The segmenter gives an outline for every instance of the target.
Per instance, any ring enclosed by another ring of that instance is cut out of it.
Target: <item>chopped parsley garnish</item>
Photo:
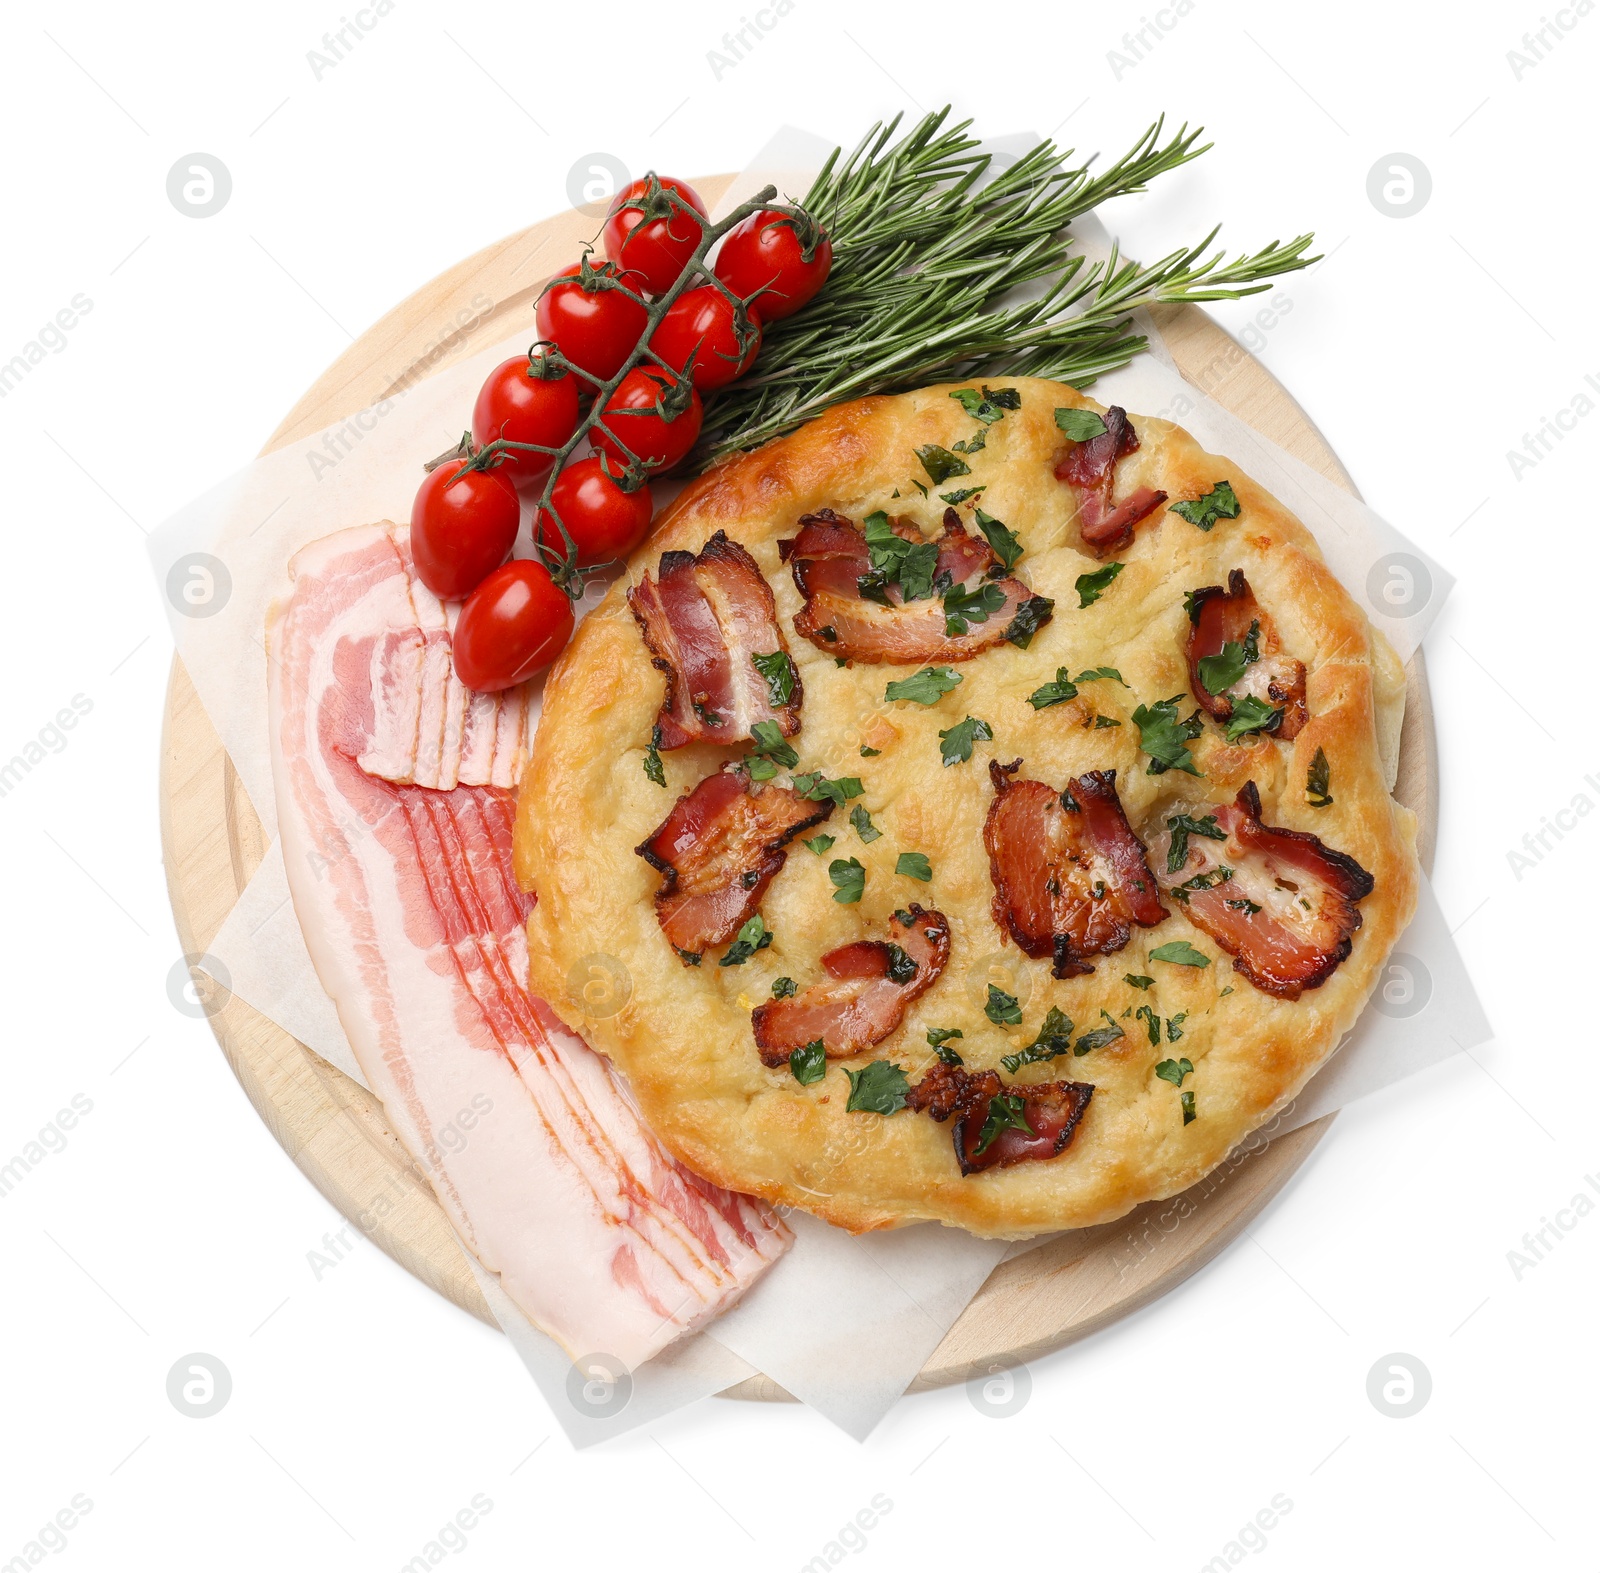
[[[1180,940],[1166,943],[1154,949],[1149,953],[1150,959],[1179,965],[1202,968],[1210,965],[1210,958],[1193,947],[1189,942]]]
[[[1094,668],[1090,668],[1080,673],[1076,680],[1079,684],[1097,680],[1114,680],[1123,686],[1128,686],[1123,679],[1119,670],[1108,666],[1101,666]]]
[[[1099,599],[1123,569],[1124,563],[1113,562],[1098,570],[1078,576],[1074,585],[1080,598],[1080,609],[1087,608]]]
[[[869,844],[882,836],[882,832],[875,827],[867,810],[859,804],[851,810],[850,821],[862,842]]]
[[[938,484],[955,477],[971,473],[970,468],[963,460],[946,448],[935,444],[926,444],[918,447],[914,450],[925,471],[934,483]]]
[[[819,770],[794,776],[794,787],[806,798],[813,801],[829,800],[839,806],[863,793],[864,789],[860,778],[846,777],[829,780]]]
[[[1155,981],[1152,977],[1130,973],[1125,975],[1123,981],[1136,989],[1145,990],[1151,987]]]
[[[1060,430],[1072,441],[1084,442],[1105,434],[1107,428],[1102,417],[1091,410],[1074,408],[1057,408],[1054,413],[1055,422]]]
[[[1101,729],[1120,726],[1122,724],[1120,720],[1096,714],[1095,719],[1095,725],[1096,729]]]
[[[692,705],[699,719],[706,725],[712,727],[720,727],[726,724],[726,718],[698,700],[693,700]]]
[[[845,1070],[852,1088],[846,1106],[847,1112],[870,1112],[886,1115],[892,1114],[905,1106],[909,1083],[904,1070],[893,1063],[879,1060],[871,1062],[859,1071]]]
[[[1230,743],[1250,733],[1275,730],[1280,722],[1284,712],[1281,707],[1274,707],[1254,696],[1246,695],[1233,699],[1232,704],[1232,714],[1226,725],[1226,737]]]
[[[986,622],[993,613],[999,611],[1006,603],[1005,592],[991,580],[983,580],[970,591],[959,585],[952,585],[944,593],[945,633],[948,638],[960,637],[968,632],[970,624]]]
[[[1308,769],[1305,795],[1308,803],[1314,808],[1321,809],[1332,805],[1333,799],[1330,793],[1331,776],[1329,762],[1323,748],[1319,747]]]
[[[1198,818],[1185,814],[1168,817],[1167,823],[1171,836],[1167,861],[1167,873],[1177,873],[1184,867],[1188,856],[1188,839],[1190,835],[1198,835],[1209,839],[1225,841],[1228,834],[1219,827],[1215,816],[1209,815]]]
[[[778,724],[772,721],[755,722],[751,729],[752,752],[742,761],[751,780],[769,780],[776,774],[779,767],[790,768],[798,763],[798,754],[785,740]]]
[[[674,946],[674,950],[684,964],[696,967],[701,965],[702,953],[690,951]]]
[[[896,533],[882,509],[867,515],[863,523],[871,571],[857,579],[857,588],[862,597],[886,606],[892,605],[886,590],[891,583],[898,583],[907,602],[931,597],[938,556],[937,542],[909,540]]]
[[[1191,1123],[1196,1119],[1196,1104],[1195,1095],[1192,1090],[1186,1090],[1180,1093],[1180,1099],[1184,1125]]]
[[[740,929],[735,941],[721,957],[719,965],[724,967],[742,965],[759,950],[763,949],[771,944],[773,937],[759,913],[749,919]]]
[[[965,1062],[959,1052],[948,1046],[950,1040],[964,1037],[962,1029],[929,1028],[926,1035],[928,1042],[941,1062],[950,1065],[960,1065]]]
[[[946,666],[925,668],[906,679],[888,682],[885,691],[885,701],[909,701],[924,705],[933,705],[943,695],[954,690],[963,680],[963,675]]]
[[[1259,912],[1263,909],[1259,904],[1247,898],[1227,899],[1224,905],[1230,909],[1242,912],[1248,916]]]
[[[789,1063],[791,1073],[796,1081],[803,1085],[809,1085],[822,1081],[826,1075],[827,1061],[825,1045],[823,1039],[816,1039],[790,1052]]]
[[[948,396],[959,401],[966,412],[986,424],[990,424],[1003,418],[1006,411],[1020,408],[1020,396],[1015,389],[991,390],[985,386],[981,394],[972,388],[957,389]]]
[[[1167,1081],[1176,1087],[1181,1086],[1183,1080],[1194,1071],[1193,1065],[1187,1058],[1162,1060],[1155,1068],[1155,1074],[1160,1078]]]
[[[1177,768],[1197,777],[1200,773],[1186,744],[1200,734],[1203,724],[1198,710],[1185,721],[1178,720],[1178,707],[1181,695],[1150,706],[1141,705],[1134,711],[1132,719],[1140,731],[1140,746],[1151,758],[1146,774],[1158,775]]]
[[[816,855],[820,856],[830,849],[835,843],[836,838],[831,835],[819,834],[817,836],[803,840],[801,844]]]
[[[645,752],[642,764],[643,771],[647,778],[658,786],[665,788],[666,784],[663,765],[657,743],[653,740]]]
[[[1050,619],[1053,613],[1054,600],[1041,596],[1033,596],[1022,602],[1004,632],[1004,639],[1021,649],[1027,649],[1039,628]]]
[[[1218,519],[1234,519],[1241,513],[1241,506],[1229,482],[1224,480],[1218,482],[1210,491],[1195,499],[1172,504],[1169,509],[1203,531],[1210,531]]]
[[[1125,1037],[1123,1030],[1103,1007],[1100,1012],[1107,1024],[1084,1033],[1079,1038],[1074,1050],[1075,1057],[1080,1057]]]
[[[981,484],[977,486],[958,489],[948,493],[940,493],[941,500],[951,505],[956,505],[980,494],[987,489],[986,484]]]
[[[1076,698],[1078,691],[1077,685],[1069,678],[1069,668],[1059,666],[1054,680],[1035,690],[1029,697],[1028,701],[1035,711]]]
[[[1161,1024],[1160,1017],[1149,1004],[1144,1004],[1135,1012],[1135,1016],[1145,1022],[1149,1041],[1152,1046],[1158,1045],[1161,1040]]]
[[[930,862],[926,855],[919,852],[905,852],[898,855],[895,870],[897,875],[911,878],[923,882],[931,882],[932,872]]]
[[[866,758],[877,757],[881,755],[882,750],[868,747],[864,743],[858,750],[860,757]]]
[[[764,654],[753,654],[751,658],[755,668],[767,683],[769,701],[774,708],[780,708],[788,704],[793,692],[795,681],[795,671],[792,659],[786,651],[779,650]]]
[[[1055,1006],[1050,1006],[1035,1040],[1017,1053],[1003,1056],[1000,1062],[1008,1073],[1013,1074],[1024,1065],[1048,1060],[1068,1053],[1071,1047],[1070,1040],[1075,1025]]]
[[[925,500],[929,494],[928,487],[914,477],[912,477],[908,483],[916,487]]]
[[[1172,1043],[1178,1041],[1182,1036],[1182,1024],[1187,1018],[1187,1012],[1181,1012],[1167,1019],[1167,1042]]]
[[[951,452],[958,454],[974,454],[986,448],[987,431],[981,428],[976,434],[967,440],[954,443]]]
[[[787,976],[781,976],[773,981],[771,988],[771,998],[778,999],[795,996],[798,987],[795,981]]]
[[[971,760],[974,742],[992,740],[994,735],[991,727],[986,721],[969,716],[955,726],[939,733],[942,762],[946,767]]]
[[[997,1026],[1021,1024],[1022,1016],[1020,1004],[1015,996],[1002,990],[992,982],[988,987],[988,995],[984,1010],[989,1020]]]
[[[829,877],[835,888],[833,899],[842,904],[850,904],[860,901],[864,892],[865,870],[862,864],[855,858],[835,860],[829,866]]]
[[[978,1144],[974,1151],[974,1156],[981,1155],[1006,1129],[1018,1129],[1031,1136],[1037,1134],[1028,1122],[1025,1102],[1021,1095],[1001,1093],[991,1098],[985,1122],[981,1130]]]
[[[1192,893],[1212,889],[1232,880],[1234,871],[1226,866],[1219,866],[1214,869],[1196,875],[1173,888],[1170,894],[1186,905]]]
[[[1222,695],[1242,678],[1250,661],[1244,644],[1237,641],[1227,641],[1219,653],[1201,658],[1197,664],[1198,673],[1207,692],[1213,695]]]
[[[891,942],[888,946],[889,960],[885,975],[891,981],[899,985],[903,985],[911,981],[917,974],[919,964],[898,945]]]
[[[986,539],[1005,569],[1009,571],[1023,554],[1024,548],[1019,538],[1004,523],[990,515],[981,506],[974,509],[974,518]]]

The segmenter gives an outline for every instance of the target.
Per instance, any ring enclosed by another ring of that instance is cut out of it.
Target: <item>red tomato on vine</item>
[[[593,445],[621,466],[627,466],[630,453],[645,463],[653,460],[652,475],[667,471],[687,454],[700,433],[703,411],[700,396],[687,379],[676,384],[670,374],[658,368],[640,366],[628,372],[606,402],[601,413],[607,430],[597,425],[592,432]]]
[[[633,296],[644,289],[644,280],[636,274],[621,274],[609,264],[592,265],[586,260],[562,270],[546,288],[536,305],[536,322],[540,338],[555,343],[567,360],[598,385],[615,376],[641,338],[647,322],[647,308]]]
[[[579,419],[578,378],[543,355],[511,357],[493,370],[481,388],[474,407],[472,429],[474,440],[480,447],[499,439],[558,448],[574,435]],[[555,456],[509,450],[495,469],[519,483],[533,482],[548,473]]]
[[[759,312],[735,304],[716,286],[707,284],[685,292],[668,309],[651,338],[651,347],[672,367],[683,372],[693,355],[692,379],[696,388],[706,392],[730,383],[747,371],[759,351],[763,331]]]
[[[463,605],[451,640],[455,673],[466,687],[478,692],[495,692],[518,684],[550,664],[569,640],[574,624],[573,605],[542,564],[529,560],[514,560],[495,570],[476,588]]]
[[[753,304],[767,322],[793,315],[817,295],[831,272],[832,244],[819,226],[774,210],[764,210],[746,218],[723,238],[713,271],[734,293]]]
[[[700,196],[685,182],[669,177],[646,176],[629,184],[613,199],[603,232],[606,255],[617,266],[639,273],[652,294],[664,294],[675,282],[700,243],[708,212]],[[675,193],[689,211],[675,205],[665,193]]]
[[[647,484],[627,492],[617,483],[615,466],[608,473],[606,460],[592,456],[569,465],[557,476],[550,501],[577,550],[577,563],[581,568],[626,557],[643,538],[653,518],[653,500]],[[543,508],[537,514],[536,537],[542,548],[564,556],[567,548],[558,524]]]

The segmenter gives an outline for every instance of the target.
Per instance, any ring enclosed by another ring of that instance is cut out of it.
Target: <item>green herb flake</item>
[[[769,703],[775,708],[781,708],[788,704],[792,696],[795,684],[795,670],[792,658],[782,649],[765,654],[753,654],[751,658],[755,668],[767,684]]]
[[[987,489],[986,483],[977,486],[958,489],[948,493],[940,493],[940,499],[948,504],[954,506],[980,494]]]
[[[700,966],[702,961],[702,953],[690,951],[674,946],[674,950],[685,965],[696,967]]]
[[[1179,940],[1166,943],[1149,952],[1150,959],[1190,967],[1203,968],[1210,965],[1210,958],[1196,949],[1187,941]]]
[[[925,883],[931,881],[932,873],[930,862],[925,854],[918,852],[902,852],[897,859],[895,869],[897,875],[914,879]]]
[[[938,1058],[947,1065],[960,1065],[965,1062],[959,1052],[947,1046],[952,1039],[962,1039],[964,1035],[961,1029],[929,1028],[926,1034],[927,1040]]]
[[[852,1088],[846,1105],[847,1112],[869,1112],[888,1116],[904,1107],[909,1086],[908,1078],[902,1068],[889,1061],[872,1061],[859,1071],[845,1069]]]
[[[1309,805],[1319,810],[1332,805],[1333,801],[1330,791],[1331,775],[1329,763],[1324,749],[1319,747],[1308,769],[1305,796]]]
[[[1158,1045],[1161,1040],[1161,1024],[1160,1017],[1148,1003],[1139,1007],[1135,1014],[1136,1018],[1144,1021],[1149,1041],[1152,1046]]]
[[[831,848],[835,843],[836,838],[832,835],[820,834],[814,837],[803,840],[801,844],[816,855],[821,856]]]
[[[1074,1056],[1080,1057],[1108,1045],[1125,1037],[1124,1031],[1103,1007],[1100,1013],[1106,1022],[1105,1026],[1096,1028],[1081,1034],[1074,1049]]]
[[[1052,599],[1040,596],[1032,596],[1021,603],[1004,633],[1004,638],[1019,649],[1028,649],[1037,630],[1052,618],[1054,603]]]
[[[834,860],[829,866],[829,878],[836,888],[832,899],[842,904],[852,904],[860,901],[864,893],[865,873],[863,865],[855,858]]]
[[[752,753],[746,758],[747,769],[753,760],[764,759],[771,761],[775,766],[791,768],[798,763],[798,753],[786,742],[778,723],[769,720],[756,722],[751,728]],[[768,779],[773,772],[769,771],[766,776],[754,777],[758,779]]]
[[[1162,1060],[1155,1068],[1155,1074],[1160,1078],[1169,1082],[1175,1087],[1179,1087],[1187,1076],[1193,1073],[1194,1066],[1187,1058]]]
[[[1020,1004],[1015,996],[1002,990],[992,982],[988,987],[988,995],[984,1010],[985,1014],[992,1023],[998,1026],[1011,1025],[1021,1025],[1022,1015]]]
[[[882,832],[875,827],[867,810],[859,804],[851,810],[850,821],[862,843],[869,844],[882,836]]]
[[[1245,646],[1237,641],[1227,641],[1219,653],[1201,658],[1197,663],[1197,670],[1206,691],[1214,696],[1223,694],[1242,679],[1249,663]]]
[[[798,986],[794,980],[787,976],[781,976],[773,981],[771,988],[771,998],[776,999],[792,997],[797,993]]]
[[[980,1156],[1006,1129],[1018,1129],[1029,1135],[1037,1134],[1028,1121],[1025,1100],[1018,1094],[999,1093],[990,1100],[986,1120],[981,1130],[978,1144],[974,1151],[974,1156]]]
[[[1241,513],[1241,506],[1229,482],[1224,480],[1218,482],[1210,491],[1195,499],[1172,504],[1169,509],[1200,529],[1209,532],[1218,519],[1234,519]]]
[[[1166,1030],[1168,1043],[1176,1042],[1183,1036],[1182,1029],[1182,1024],[1187,1018],[1188,1012],[1181,1012],[1167,1019]]]
[[[908,701],[923,705],[933,705],[945,694],[954,690],[963,680],[963,675],[946,666],[924,668],[909,678],[887,683],[885,691],[885,702]]]
[[[1054,412],[1055,424],[1071,441],[1084,442],[1105,434],[1107,429],[1103,418],[1091,410],[1075,408],[1057,408]]]
[[[1154,980],[1151,976],[1131,974],[1124,975],[1123,981],[1134,988],[1141,990],[1147,990],[1153,985]]]
[[[877,757],[881,755],[882,750],[871,748],[863,744],[858,749],[860,757],[867,758]]]
[[[1098,570],[1078,576],[1074,585],[1080,598],[1080,610],[1095,603],[1110,586],[1126,565],[1120,562],[1113,562]]]
[[[970,387],[953,391],[949,396],[959,402],[967,413],[986,424],[991,424],[1003,419],[1006,408],[1018,408],[1019,404],[1004,405],[999,401],[1008,393],[1014,394],[1014,390],[1001,390],[1000,395],[993,395],[986,388],[982,394]]]
[[[1227,899],[1224,905],[1230,909],[1240,911],[1247,915],[1253,915],[1260,912],[1262,908],[1259,904],[1247,898]]]
[[[1120,726],[1122,721],[1096,713],[1095,720],[1095,729],[1102,729]]]
[[[647,778],[658,786],[664,788],[666,784],[663,764],[657,744],[653,741],[646,749],[642,764],[643,771]]]
[[[1006,570],[1010,570],[1023,554],[1024,548],[1019,538],[1004,523],[990,515],[981,506],[974,509],[974,518],[986,539]]]
[[[935,444],[918,446],[914,451],[931,481],[938,484],[955,477],[971,473],[970,468],[963,460],[946,448]],[[912,482],[920,487],[920,482]]]
[[[1232,713],[1226,727],[1227,741],[1233,742],[1248,734],[1276,730],[1284,714],[1283,707],[1275,707],[1254,696],[1246,695],[1232,700]]]
[[[1028,701],[1033,708],[1038,710],[1076,698],[1078,691],[1077,685],[1069,678],[1069,668],[1059,666],[1054,680],[1035,690],[1029,697]]]
[[[1187,1090],[1180,1093],[1180,1100],[1184,1125],[1191,1123],[1196,1119],[1196,1104],[1195,1095],[1192,1090]]]
[[[766,948],[771,944],[773,937],[759,913],[747,921],[740,929],[735,941],[722,956],[718,964],[724,967],[742,965],[759,950]]]
[[[1188,840],[1191,835],[1198,835],[1208,839],[1223,841],[1227,840],[1227,833],[1221,829],[1214,815],[1196,817],[1185,814],[1179,814],[1168,818],[1166,822],[1171,835],[1166,868],[1168,873],[1176,873],[1182,870],[1188,858]]]
[[[943,593],[946,637],[955,638],[967,634],[970,624],[987,622],[991,615],[1003,608],[1006,602],[1005,592],[992,581],[986,579],[969,591],[960,585],[953,585]]]
[[[802,1085],[811,1085],[824,1080],[827,1067],[826,1049],[823,1039],[816,1039],[791,1051],[789,1058],[790,1071],[796,1081]]]
[[[1000,1063],[1009,1074],[1015,1074],[1023,1065],[1045,1061],[1069,1053],[1074,1025],[1056,1006],[1050,1006],[1035,1040],[1019,1052],[1002,1057]]]
[[[1174,768],[1196,776],[1201,775],[1186,744],[1199,735],[1203,725],[1197,710],[1186,722],[1178,719],[1179,695],[1150,706],[1139,705],[1131,717],[1140,731],[1140,747],[1151,759],[1146,773],[1155,776]]]
[[[794,787],[806,798],[813,801],[829,800],[839,806],[863,793],[864,787],[859,778],[845,777],[830,780],[815,770],[794,777]]]
[[[942,762],[946,767],[971,760],[975,742],[992,740],[994,735],[991,727],[986,721],[968,716],[954,727],[939,733]]]
[[[1078,675],[1076,682],[1080,684],[1098,680],[1107,680],[1114,681],[1125,687],[1129,686],[1123,680],[1119,670],[1108,666],[1102,666],[1087,669]]]

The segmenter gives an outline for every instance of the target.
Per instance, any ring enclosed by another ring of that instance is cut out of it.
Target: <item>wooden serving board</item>
[[[1295,1172],[1330,1126],[1331,1115],[1235,1157],[1183,1197],[1149,1204],[1114,1224],[1063,1236],[998,1267],[925,1365],[912,1390],[964,1380],[999,1363],[1028,1360],[1101,1328],[1174,1287],[1234,1239]],[[378,1100],[241,1000],[224,992],[210,1020],[223,1052],[273,1136],[324,1195],[396,1261],[465,1310],[494,1323],[445,1216],[388,1125]],[[443,273],[381,319],[331,365],[283,420],[264,452],[316,432],[520,328],[533,337],[533,305],[544,278],[575,258],[596,227],[595,218],[571,211],[506,238]],[[179,661],[174,659],[165,713],[160,825],[170,894],[184,950],[203,953],[264,856],[270,842]],[[1262,366],[1200,311],[1188,308],[1162,313],[1158,324],[1182,370],[1192,381],[1271,440],[1353,492],[1348,475],[1303,411]],[[1437,760],[1421,653],[1411,663],[1397,796],[1420,815],[1423,864],[1430,865],[1437,817]],[[757,1377],[728,1390],[729,1397],[788,1398],[769,1378]],[[716,202],[732,177],[697,181],[709,204]]]

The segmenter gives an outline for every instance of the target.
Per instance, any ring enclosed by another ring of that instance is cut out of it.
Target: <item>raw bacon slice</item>
[[[1231,804],[1175,809],[1173,815],[1212,816],[1226,840],[1188,835],[1186,857],[1169,873],[1170,830],[1151,841],[1163,888],[1181,904],[1188,917],[1232,957],[1234,968],[1261,991],[1290,1000],[1326,981],[1352,950],[1352,937],[1363,921],[1356,904],[1374,889],[1374,878],[1352,857],[1329,848],[1314,834],[1264,826],[1257,787],[1249,781]]]
[[[1128,824],[1116,791],[1116,771],[1093,771],[1072,779],[1061,794],[1043,782],[1011,779],[1023,764],[1019,758],[1007,766],[991,760],[990,771],[995,793],[983,830],[994,888],[992,911],[996,924],[1030,957],[1053,957],[1053,975],[1064,978],[1093,972],[1082,958],[1113,953],[1127,945],[1133,923],[1150,928],[1167,917],[1141,843]]]
[[[1069,1146],[1094,1093],[1093,1084],[1053,1081],[1004,1085],[994,1070],[972,1072],[961,1066],[938,1063],[907,1093],[907,1108],[928,1113],[940,1123],[954,1116],[953,1139],[962,1176],[1022,1162],[1055,1158]],[[985,1143],[984,1137],[997,1096],[1008,1100],[1001,1113],[1010,1117],[995,1120],[998,1128]],[[1019,1117],[1026,1122],[1026,1130],[1014,1121]]]
[[[672,750],[698,740],[732,744],[750,739],[755,723],[774,721],[785,737],[798,733],[803,692],[798,672],[788,663],[792,688],[786,703],[774,704],[767,677],[754,665],[755,657],[786,653],[777,627],[774,597],[756,562],[743,547],[719,530],[697,555],[682,551],[663,552],[656,579],[649,575],[628,593],[629,604],[655,665],[666,676],[666,693],[658,721],[658,749]]]
[[[771,1067],[783,1065],[792,1051],[820,1039],[830,1058],[850,1058],[884,1039],[898,1028],[908,1007],[937,980],[949,960],[950,928],[942,914],[914,905],[891,919],[888,941],[859,940],[834,949],[822,958],[822,967],[833,981],[816,983],[798,995],[769,1002],[752,1011],[753,1034],[763,1063]]]
[[[1166,501],[1167,492],[1142,487],[1118,504],[1112,502],[1118,460],[1140,448],[1138,438],[1122,407],[1110,406],[1104,414],[1105,432],[1084,442],[1074,443],[1055,466],[1055,477],[1080,489],[1079,524],[1081,538],[1096,556],[1103,556],[1132,540],[1133,526]]]
[[[307,946],[365,1074],[398,1136],[421,1166],[461,1238],[527,1315],[576,1357],[600,1350],[633,1367],[731,1305],[790,1244],[788,1229],[760,1203],[709,1186],[673,1160],[646,1129],[614,1072],[526,991],[525,918],[531,904],[511,874],[512,794],[486,785],[436,791],[379,780],[357,764],[388,723],[374,712],[388,690],[372,681],[375,647],[414,626],[418,594],[406,529],[379,525],[345,531],[305,548],[292,561],[293,593],[269,619],[269,720],[284,858]]]
[[[945,512],[934,576],[935,594],[907,603],[901,586],[893,581],[879,588],[889,605],[862,596],[861,581],[873,571],[865,534],[853,522],[827,509],[801,518],[798,535],[778,544],[806,604],[795,620],[796,631],[832,656],[872,663],[917,664],[968,660],[1007,639],[1020,609],[1035,601],[1033,627],[1050,619],[1050,603],[1014,577],[1003,576],[998,558],[986,541],[967,533],[953,507]],[[992,583],[1004,598],[984,622],[970,621],[966,634],[947,635],[943,597],[945,588]],[[917,545],[925,540],[918,528],[902,519],[890,524],[896,535]]]
[[[450,638],[460,603],[441,604],[418,580],[411,588],[415,626],[393,630],[372,642],[371,669],[373,732],[357,761],[364,771],[396,783],[448,790],[460,784],[517,788],[526,765],[537,714],[534,683],[528,682],[493,694],[468,691],[454,673]]]
[[[1248,695],[1283,711],[1272,732],[1285,741],[1295,738],[1307,720],[1305,666],[1283,651],[1274,622],[1260,607],[1241,569],[1230,570],[1227,587],[1211,586],[1193,592],[1189,599],[1191,629],[1187,649],[1191,691],[1201,707],[1218,721],[1226,722],[1233,714],[1235,699]],[[1222,694],[1212,694],[1201,679],[1200,660],[1220,655],[1228,642],[1238,643],[1250,659],[1241,678]]]
[[[681,797],[663,822],[635,851],[665,876],[654,900],[663,935],[686,960],[732,938],[758,908],[769,884],[787,860],[786,845],[802,831],[823,822],[834,810],[832,801],[813,802],[792,789],[752,781],[740,765],[730,764]]]

